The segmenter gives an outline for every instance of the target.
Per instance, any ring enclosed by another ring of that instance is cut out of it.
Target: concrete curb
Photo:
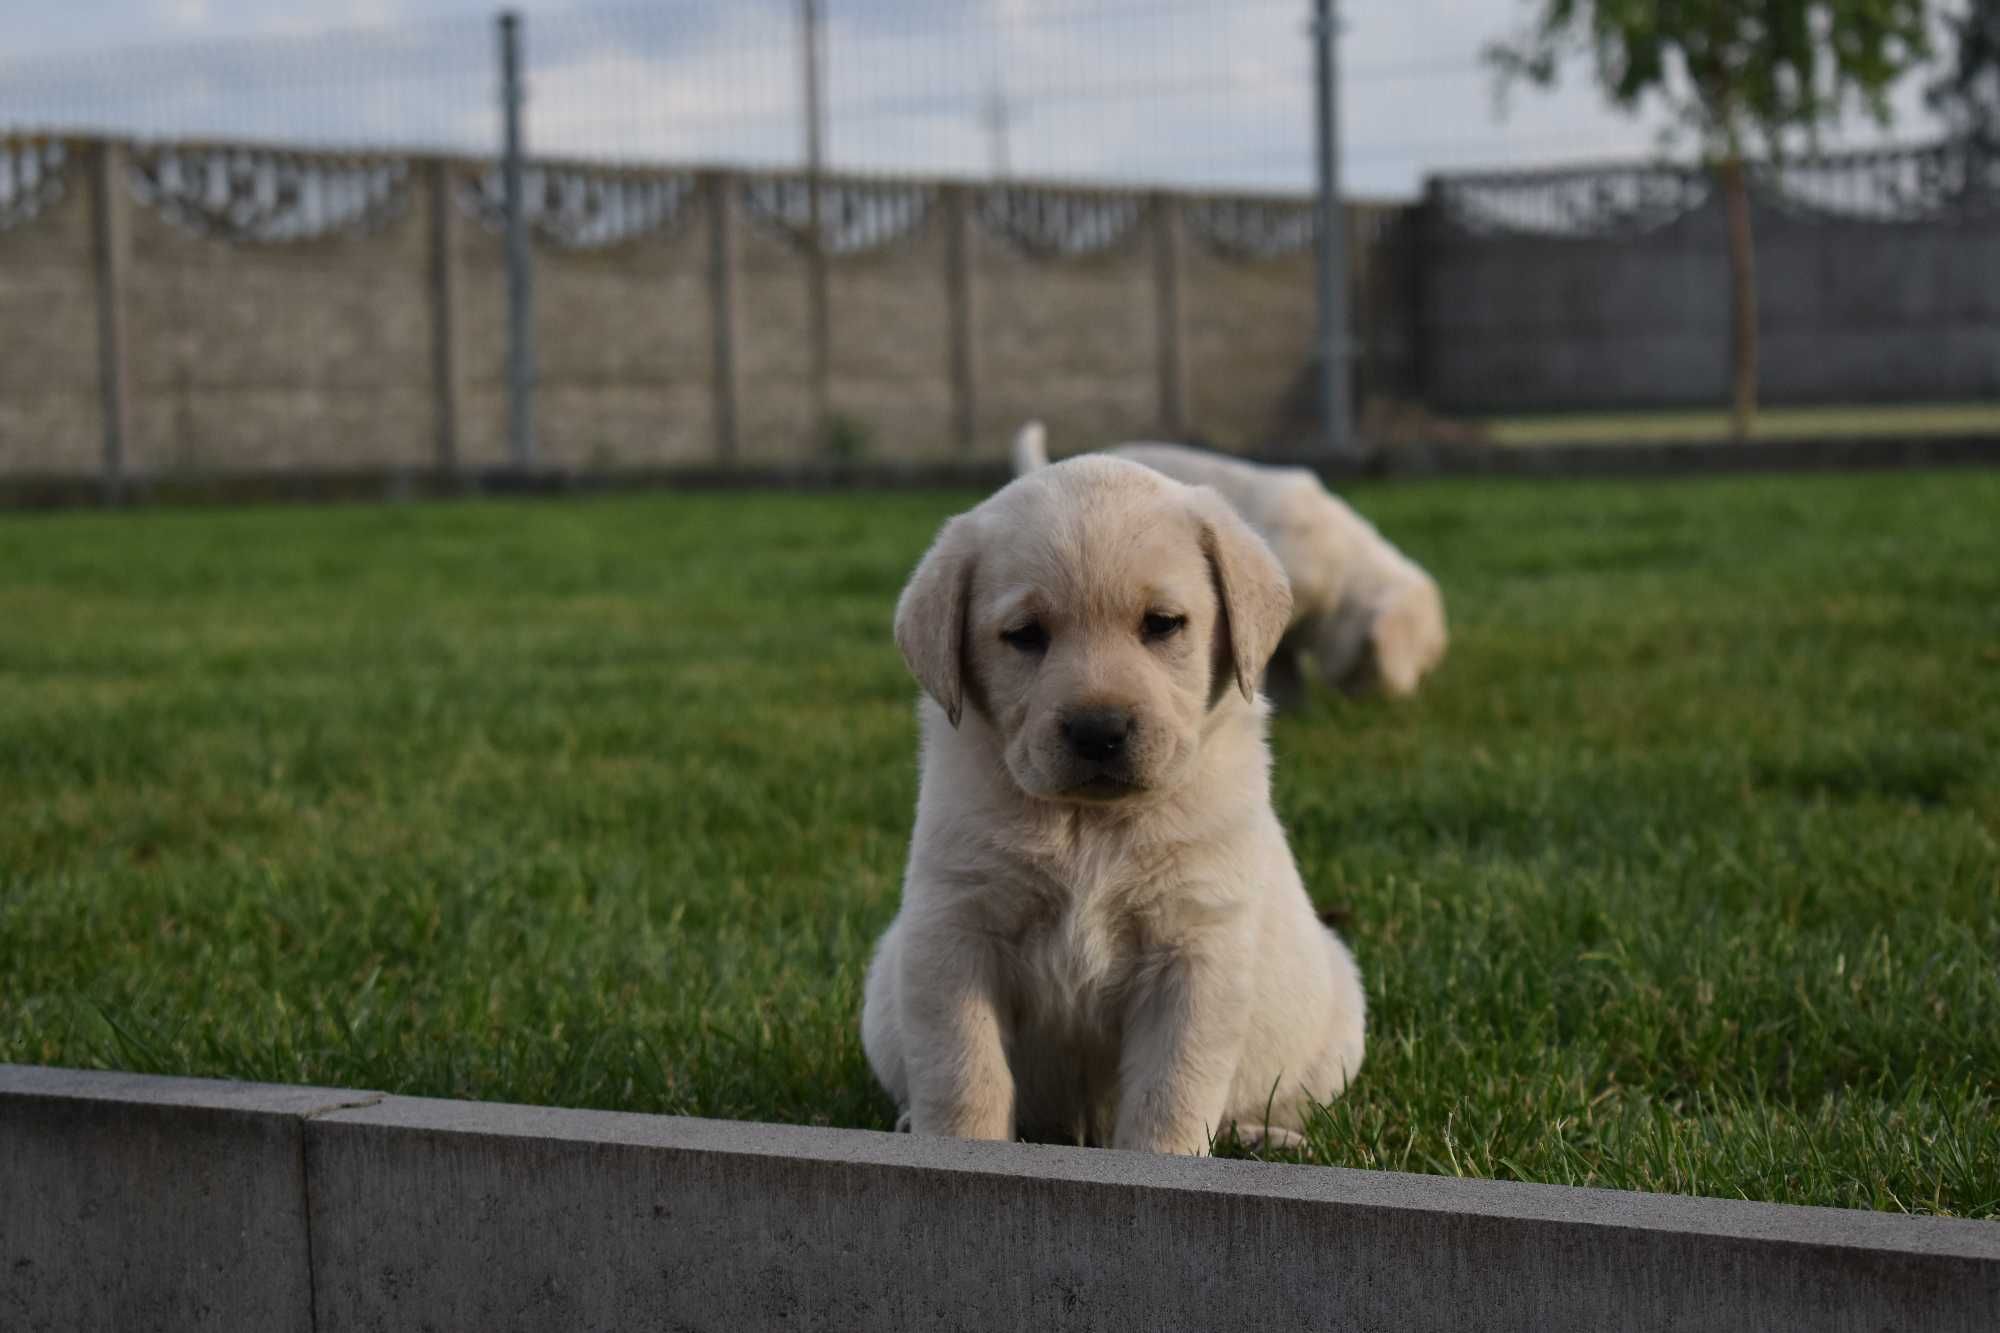
[[[2000,1318],[2000,1224],[1383,1173],[936,1140],[861,1132],[406,1098],[344,1091],[0,1066],[0,1328],[158,1327],[339,1330],[389,1328],[1193,1328],[1990,1330]]]
[[[446,473],[428,469],[303,470],[129,477],[114,494],[92,476],[0,476],[0,509],[63,509],[111,505],[370,502],[490,496],[595,495],[660,489],[685,491],[764,490],[807,492],[871,492],[943,489],[990,491],[1011,476],[1003,461],[966,459],[928,462],[811,462],[594,471],[547,468],[526,473],[502,468]],[[1330,481],[1467,477],[1660,477],[1912,468],[2000,466],[2000,436],[1894,436],[1836,439],[1552,445],[1408,445],[1347,461],[1268,456],[1261,461],[1313,466]]]

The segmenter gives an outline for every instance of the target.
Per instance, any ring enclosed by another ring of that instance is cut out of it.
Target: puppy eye
[[[1183,629],[1186,623],[1186,616],[1157,612],[1146,614],[1142,623],[1143,637],[1150,641],[1164,640],[1173,636]]]
[[[1027,653],[1040,653],[1048,647],[1049,637],[1045,629],[1037,622],[1029,622],[1028,624],[1002,632],[1001,638],[1017,650]]]

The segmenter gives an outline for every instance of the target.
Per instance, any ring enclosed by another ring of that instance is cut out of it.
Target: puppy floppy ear
[[[907,666],[922,688],[942,707],[954,728],[961,719],[965,694],[964,650],[970,586],[975,563],[976,541],[969,517],[962,515],[948,521],[906,585],[897,605],[893,631]]]
[[[1291,620],[1292,594],[1286,574],[1266,544],[1215,490],[1196,486],[1196,507],[1202,522],[1202,544],[1217,590],[1221,608],[1223,641],[1227,649],[1228,666],[1245,698],[1254,701],[1260,678]]]

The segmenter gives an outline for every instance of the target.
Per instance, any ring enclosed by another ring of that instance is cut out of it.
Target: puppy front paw
[[[1253,1151],[1299,1151],[1308,1145],[1304,1135],[1298,1131],[1282,1127],[1270,1126],[1247,1127],[1239,1121],[1235,1128],[1235,1136],[1238,1146]]]

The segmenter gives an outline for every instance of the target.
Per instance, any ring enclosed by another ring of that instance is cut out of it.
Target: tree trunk
[[[1736,442],[1748,439],[1757,405],[1757,328],[1758,322],[1753,241],[1746,171],[1741,155],[1733,153],[1720,168],[1728,222],[1728,246],[1731,284],[1731,357],[1732,391],[1731,436]]]

